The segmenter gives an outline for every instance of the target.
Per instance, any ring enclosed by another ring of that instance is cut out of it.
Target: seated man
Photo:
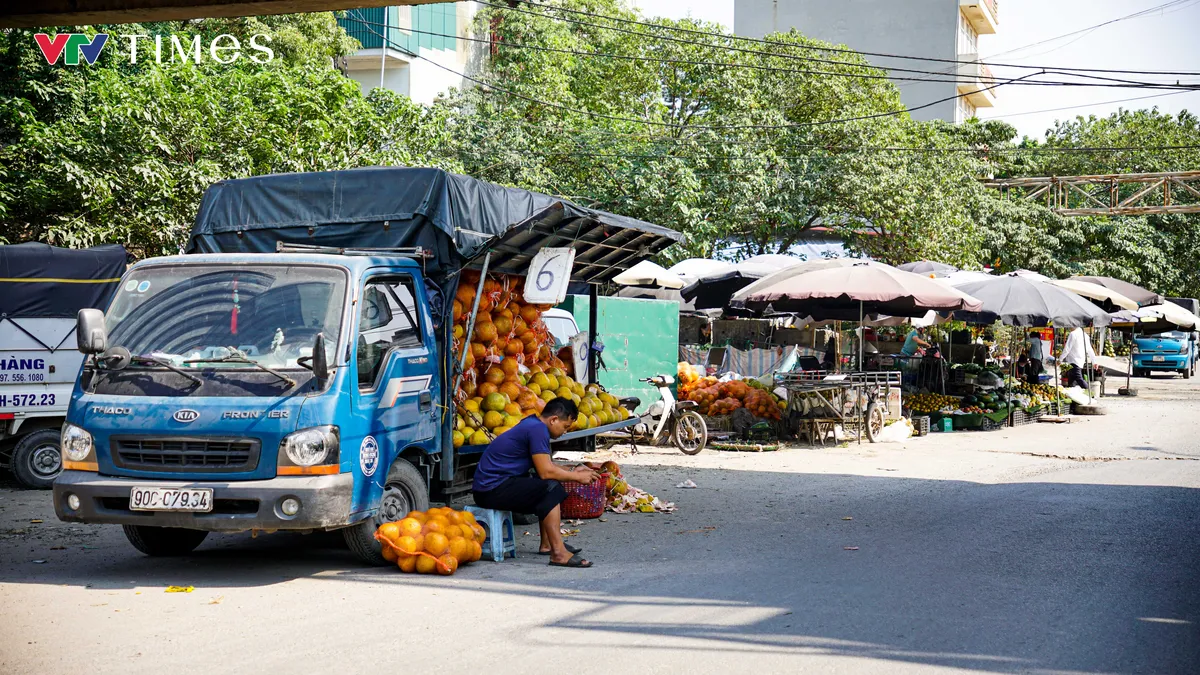
[[[514,427],[498,437],[486,448],[474,475],[473,492],[475,504],[489,509],[536,514],[540,522],[541,544],[540,553],[550,556],[550,566],[591,567],[592,563],[579,557],[579,549],[566,545],[561,535],[561,504],[568,496],[559,481],[573,481],[588,485],[599,476],[594,471],[584,468],[568,470],[553,464],[550,453],[550,439],[562,436],[573,424],[579,411],[572,400],[560,397],[549,401],[540,414],[527,417]],[[529,475],[530,469],[536,470],[537,478]]]

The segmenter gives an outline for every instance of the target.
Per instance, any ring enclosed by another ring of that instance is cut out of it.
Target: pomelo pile
[[[453,342],[456,359],[466,350],[466,369],[456,397],[457,413],[453,435],[454,446],[486,444],[518,423],[522,418],[539,413],[548,401],[560,396],[575,400],[581,412],[574,429],[585,429],[625,419],[630,413],[619,407],[618,400],[596,385],[585,386],[572,379],[570,366],[553,353],[553,340],[541,316],[549,306],[524,303],[522,292],[524,278],[511,275],[489,275],[484,281],[472,335],[467,339],[466,332],[480,277],[478,271],[468,270],[463,273],[453,304]]]
[[[680,381],[679,392],[681,397],[698,403],[701,414],[715,417],[730,414],[736,409],[745,407],[757,417],[774,420],[782,419],[782,411],[776,397],[762,385],[754,380],[732,380],[720,383],[714,376],[700,377],[698,371],[687,363],[679,362],[677,372]]]
[[[482,544],[486,537],[486,530],[477,523],[473,514],[467,511],[457,511],[448,507],[436,507],[423,511],[411,511],[402,520],[381,524],[374,535],[381,544],[384,558],[395,563],[402,572],[433,573],[451,575],[461,566],[479,560],[482,555]]]

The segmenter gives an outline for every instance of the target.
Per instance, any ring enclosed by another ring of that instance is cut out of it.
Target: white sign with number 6
[[[534,304],[544,304],[557,305],[565,300],[575,254],[575,249],[568,248],[542,248],[534,257],[528,270],[523,295],[526,302]]]

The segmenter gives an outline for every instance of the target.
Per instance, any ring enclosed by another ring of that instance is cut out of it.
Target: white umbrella
[[[690,278],[689,281],[705,275],[723,270],[732,266],[731,263],[716,260],[700,258],[690,258],[679,262],[671,266],[668,271],[681,277]]]
[[[1047,283],[1058,286],[1091,300],[1110,303],[1114,307],[1132,311],[1138,309],[1138,303],[1116,291],[1101,285],[1075,279],[1067,279],[1065,280],[1052,280]]]
[[[649,260],[644,260],[615,276],[612,282],[625,286],[630,286],[675,289],[681,289],[685,284],[684,280],[678,275],[669,271]]]
[[[954,286],[977,281],[982,281],[994,278],[993,276],[984,272],[963,270],[949,274],[938,279]]]
[[[1011,273],[1021,277],[1042,282],[1047,282],[1052,280],[1048,277],[1039,273],[1024,269],[1020,269]]]
[[[1183,307],[1170,302],[1164,304],[1147,306],[1140,309],[1138,314],[1144,317],[1158,317],[1183,329],[1195,328],[1200,321],[1197,317]]]

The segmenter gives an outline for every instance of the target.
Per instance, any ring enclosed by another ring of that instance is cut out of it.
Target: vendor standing
[[[1026,366],[1026,379],[1031,384],[1038,384],[1040,381],[1040,375],[1043,370],[1044,355],[1043,354],[1043,343],[1039,331],[1029,331],[1027,339],[1027,346],[1028,362]]]
[[[527,417],[511,429],[498,437],[485,449],[474,475],[473,494],[476,505],[489,509],[536,514],[540,523],[541,543],[539,553],[550,556],[550,566],[590,568],[593,563],[578,556],[580,549],[565,544],[561,532],[561,504],[568,496],[560,481],[572,481],[588,485],[599,475],[587,468],[569,470],[552,463],[549,440],[562,436],[574,424],[579,411],[572,400],[560,397],[548,402],[540,414]],[[529,475],[531,470],[536,471],[536,477]]]
[[[1067,386],[1079,386],[1086,389],[1087,384],[1083,376],[1085,364],[1094,361],[1096,355],[1088,337],[1082,328],[1075,328],[1069,335],[1063,348],[1061,359],[1063,363],[1074,366],[1067,371]]]

